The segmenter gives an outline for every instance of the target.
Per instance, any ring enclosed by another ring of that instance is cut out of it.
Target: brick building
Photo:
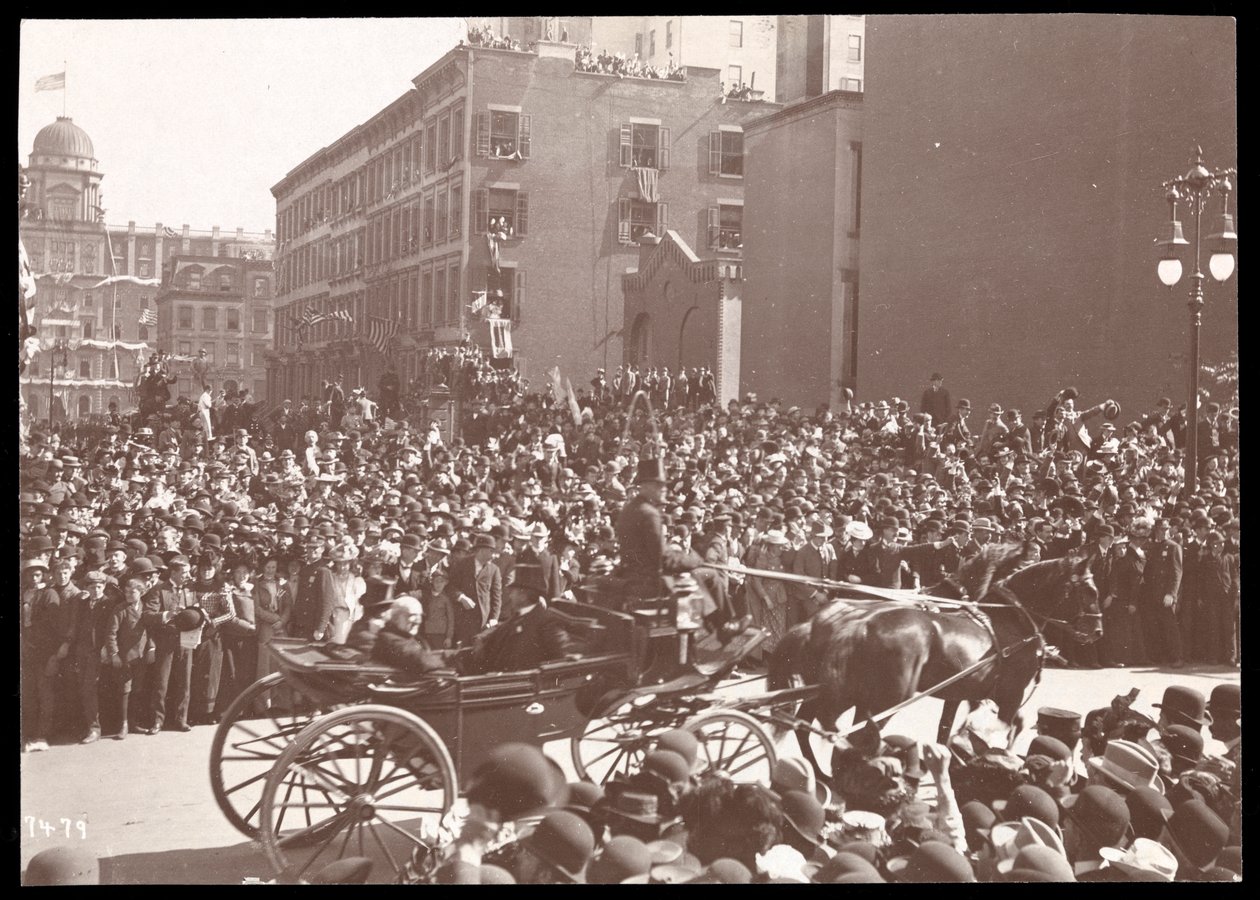
[[[250,390],[256,403],[268,400],[266,380],[266,355],[274,341],[274,273],[270,260],[245,257],[175,253],[164,265],[161,290],[156,297],[158,344],[177,358],[178,393],[195,399],[201,392],[198,377],[201,365],[190,362],[206,350],[204,371],[214,391]]]
[[[834,90],[745,124],[747,165],[746,277],[743,288],[740,390],[811,409],[821,403],[838,404],[842,388],[855,385],[863,154],[863,94]]]
[[[827,15],[777,16],[776,68],[777,78],[773,95],[778,102],[787,103],[816,96],[835,90],[862,92],[865,79],[865,15]]]
[[[316,396],[323,380],[342,373],[348,383],[374,387],[391,360],[405,380],[416,376],[423,348],[471,339],[490,347],[490,326],[468,308],[481,290],[511,320],[516,366],[533,379],[556,364],[576,378],[622,358],[622,274],[637,261],[639,237],[674,229],[688,245],[707,250],[742,232],[743,164],[742,123],[777,107],[761,102],[722,102],[719,71],[689,67],[684,80],[629,78],[575,71],[575,45],[539,40],[533,53],[459,46],[416,77],[413,90],[292,170],[277,186],[279,329],[268,376],[274,396]],[[363,337],[381,322],[396,323],[398,331],[380,354]],[[345,309],[354,321],[331,320],[299,328],[307,308],[319,314]]]
[[[865,103],[863,192],[879,204],[880,214],[866,219],[861,254],[860,397],[912,394],[937,369],[955,397],[1033,409],[1067,385],[1076,385],[1089,405],[1111,395],[1134,417],[1146,412],[1162,394],[1184,402],[1188,344],[1187,279],[1170,290],[1157,281],[1154,239],[1165,231],[1169,213],[1160,183],[1189,170],[1196,142],[1214,167],[1237,162],[1236,24],[1226,17],[992,15],[988,16],[871,17],[867,30],[871,50]],[[1237,278],[1223,284],[1206,279],[1202,334],[1203,362],[1222,362],[1238,343]],[[1180,215],[1190,236],[1190,217],[1183,205]]]
[[[626,337],[624,343],[623,364],[644,371],[649,368],[667,368],[674,376],[682,369],[707,368],[713,373],[718,400],[723,405],[738,395],[740,364],[741,290],[743,282],[743,263],[736,255],[700,258],[674,230],[667,230],[663,238],[646,238],[641,242],[639,266],[622,277],[625,305]]]

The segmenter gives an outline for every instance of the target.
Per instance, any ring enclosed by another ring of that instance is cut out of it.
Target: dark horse
[[[911,603],[877,601],[854,603],[837,600],[820,609],[811,622],[796,626],[776,645],[767,670],[770,690],[789,687],[794,674],[819,687],[817,695],[801,705],[797,718],[831,729],[847,708],[856,708],[855,722],[868,720],[988,658],[992,660],[934,695],[945,701],[937,738],[945,743],[960,702],[993,698],[1001,719],[1009,724],[1023,702],[1026,689],[1041,668],[1043,644],[1039,628],[1050,622],[1070,627],[1079,642],[1098,640],[1102,632],[1097,592],[1085,558],[1066,558],[1034,563],[1005,574],[1025,557],[1020,545],[989,546],[963,568],[953,585],[957,597],[964,585],[977,589],[989,621],[962,611],[930,611]],[[796,732],[804,755],[820,773],[805,728]]]

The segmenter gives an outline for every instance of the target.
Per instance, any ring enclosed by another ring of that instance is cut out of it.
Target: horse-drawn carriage
[[[709,694],[764,636],[752,628],[721,646],[695,642],[668,603],[620,612],[585,603],[558,601],[553,604],[583,648],[580,658],[547,663],[530,670],[488,674],[411,676],[368,660],[344,646],[277,638],[270,648],[281,671],[260,679],[238,696],[218,724],[211,752],[211,784],[218,805],[238,831],[260,840],[276,872],[299,878],[350,853],[375,859],[374,873],[390,877],[417,846],[430,843],[458,798],[460,783],[503,741],[523,741],[540,746],[565,739],[578,777],[601,783],[636,769],[659,733],[683,727],[697,736],[704,764],[743,779],[768,779],[775,760],[773,742],[755,720],[740,711],[716,706]]]

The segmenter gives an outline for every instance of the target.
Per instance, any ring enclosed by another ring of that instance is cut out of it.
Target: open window
[[[650,233],[657,237],[662,236],[667,228],[667,204],[663,202],[654,203],[628,198],[620,198],[618,202],[618,239],[620,243],[627,244],[637,243],[645,234]]]
[[[473,216],[476,233],[503,233],[513,238],[528,235],[528,193],[512,188],[489,188],[475,190]]]
[[[709,157],[709,173],[722,176],[743,177],[744,134],[740,128],[722,125],[721,130],[710,132]]]
[[[709,222],[708,233],[709,249],[732,251],[743,250],[742,204],[721,203],[717,206],[710,207],[708,213]]]
[[[531,116],[516,111],[497,109],[477,113],[477,152],[479,156],[501,159],[529,159],[531,151]]]
[[[498,273],[492,269],[488,270],[486,278],[487,303],[500,308],[502,318],[510,319],[514,324],[519,324],[524,301],[526,276],[524,271],[514,266],[504,265]]]
[[[650,168],[664,170],[669,168],[670,150],[670,129],[657,124],[633,121],[620,126],[620,166]]]

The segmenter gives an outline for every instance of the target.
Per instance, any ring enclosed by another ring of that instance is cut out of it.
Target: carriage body
[[[713,709],[709,692],[763,636],[755,629],[699,662],[686,659],[690,633],[678,629],[666,602],[624,612],[586,603],[554,601],[550,608],[564,617],[582,655],[520,671],[465,675],[433,673],[418,677],[378,664],[349,648],[280,637],[269,646],[279,671],[256,682],[234,700],[216,730],[210,764],[212,789],[223,814],[244,834],[260,840],[277,874],[300,880],[316,868],[354,851],[352,836],[358,835],[358,855],[377,855],[379,870],[393,872],[416,847],[440,842],[464,783],[498,744],[511,741],[540,746],[567,738],[578,777],[600,783],[636,769],[661,731],[682,726],[696,733],[708,764],[746,770],[747,778],[767,777],[774,762],[772,741],[753,718],[735,709]]]

